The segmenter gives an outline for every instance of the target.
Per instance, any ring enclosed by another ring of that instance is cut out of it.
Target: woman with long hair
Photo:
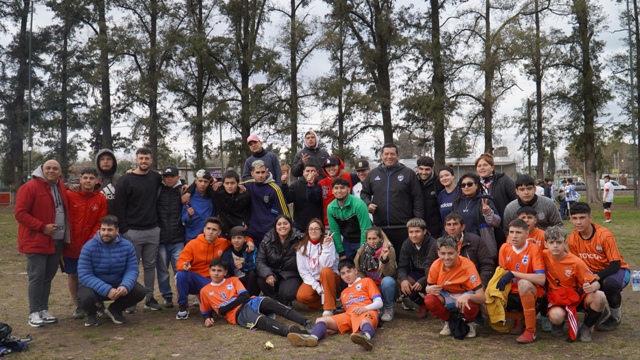
[[[463,217],[465,226],[465,232],[470,232],[479,235],[486,243],[491,256],[495,258],[498,249],[495,238],[494,229],[499,228],[501,223],[501,218],[498,214],[491,197],[483,193],[481,181],[479,175],[468,173],[459,178],[458,185],[460,189],[460,193],[454,202],[452,211],[456,211]]]
[[[296,258],[298,271],[303,281],[297,292],[296,299],[302,304],[308,306],[310,310],[316,310],[322,307],[324,311],[322,316],[332,316],[336,308],[336,291],[340,283],[337,266],[338,258],[331,233],[324,235],[324,225],[322,220],[315,218],[309,221],[306,232],[296,247]]]
[[[373,226],[366,230],[366,242],[359,249],[356,254],[354,261],[360,277],[367,277],[371,278],[380,290],[383,298],[383,309],[381,317],[381,321],[391,321],[394,315],[393,306],[396,290],[396,282],[394,278],[396,274],[397,266],[395,250],[393,246],[381,228]]]
[[[261,290],[265,295],[278,301],[286,305],[290,305],[295,298],[302,281],[299,275],[296,263],[296,246],[304,235],[293,226],[291,219],[283,215],[279,215],[275,221],[274,228],[267,233],[259,246],[258,254],[256,260],[256,270],[258,274],[258,284]]]

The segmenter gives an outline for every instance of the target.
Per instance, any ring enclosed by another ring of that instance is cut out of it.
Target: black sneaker
[[[180,320],[184,320],[188,319],[189,313],[189,311],[188,304],[179,304],[179,311],[176,316],[176,319]]]
[[[109,306],[109,308],[105,309],[105,314],[116,324],[122,324],[126,322],[126,318],[122,315],[122,311],[117,311],[112,309],[112,306]]]
[[[134,306],[131,306],[125,309],[125,312],[128,314],[135,314],[137,311],[136,305],[132,305]]]
[[[301,328],[300,326],[296,325],[290,325],[289,328],[289,333],[303,334],[307,334],[307,331]]]
[[[103,302],[100,302],[96,304],[97,308],[97,318],[106,318],[107,316],[105,313],[105,307]]]
[[[564,324],[556,325],[557,324],[552,324],[552,329],[551,331],[552,335],[559,337],[565,336],[564,335]]]
[[[146,309],[154,311],[158,311],[162,309],[162,308],[155,299],[155,298],[152,297],[146,301],[144,305],[144,309]]]
[[[172,297],[167,297],[165,298],[164,299],[164,304],[161,305],[165,308],[173,308],[174,306],[173,302],[172,301]]]
[[[609,316],[609,318],[605,321],[601,323],[596,325],[596,330],[601,331],[610,331],[615,329],[620,325],[621,321],[622,320],[616,320],[613,316]]]
[[[96,326],[98,326],[98,322],[97,319],[96,314],[87,314],[87,318],[84,325],[87,327]]]

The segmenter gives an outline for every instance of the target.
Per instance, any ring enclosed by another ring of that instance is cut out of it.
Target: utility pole
[[[627,15],[628,31],[629,53],[629,70],[630,90],[629,88],[630,96],[630,111],[632,126],[632,169],[634,202],[634,206],[638,208],[638,192],[637,185],[638,187],[637,172],[637,159],[638,155],[637,152],[638,148],[636,144],[636,111],[634,97],[634,85],[633,58],[632,35],[631,23],[632,19],[629,0],[627,0]]]

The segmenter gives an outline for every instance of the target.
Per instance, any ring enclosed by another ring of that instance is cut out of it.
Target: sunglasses
[[[461,183],[460,186],[461,188],[470,187],[474,186],[476,184],[473,182],[468,182],[464,183]]]

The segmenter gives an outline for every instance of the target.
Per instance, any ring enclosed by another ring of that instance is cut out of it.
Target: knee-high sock
[[[327,327],[326,323],[321,321],[321,322],[316,323],[311,332],[311,335],[316,337],[319,341],[320,340],[325,337],[327,331]]]
[[[594,326],[597,321],[602,313],[601,311],[597,312],[591,309],[588,309],[583,324],[589,327]]]
[[[299,324],[303,325],[309,320],[292,308],[284,305],[272,299],[268,298],[264,298],[260,304],[260,312],[265,314],[274,313],[287,319],[295,322]]]
[[[369,337],[369,339],[373,338],[375,331],[374,327],[369,323],[367,322],[361,325],[361,331]]]
[[[535,302],[535,298],[533,294],[529,293],[525,294],[520,294],[520,297],[523,308],[523,312],[525,320],[525,324],[526,328],[532,331],[536,332],[536,317]]]

